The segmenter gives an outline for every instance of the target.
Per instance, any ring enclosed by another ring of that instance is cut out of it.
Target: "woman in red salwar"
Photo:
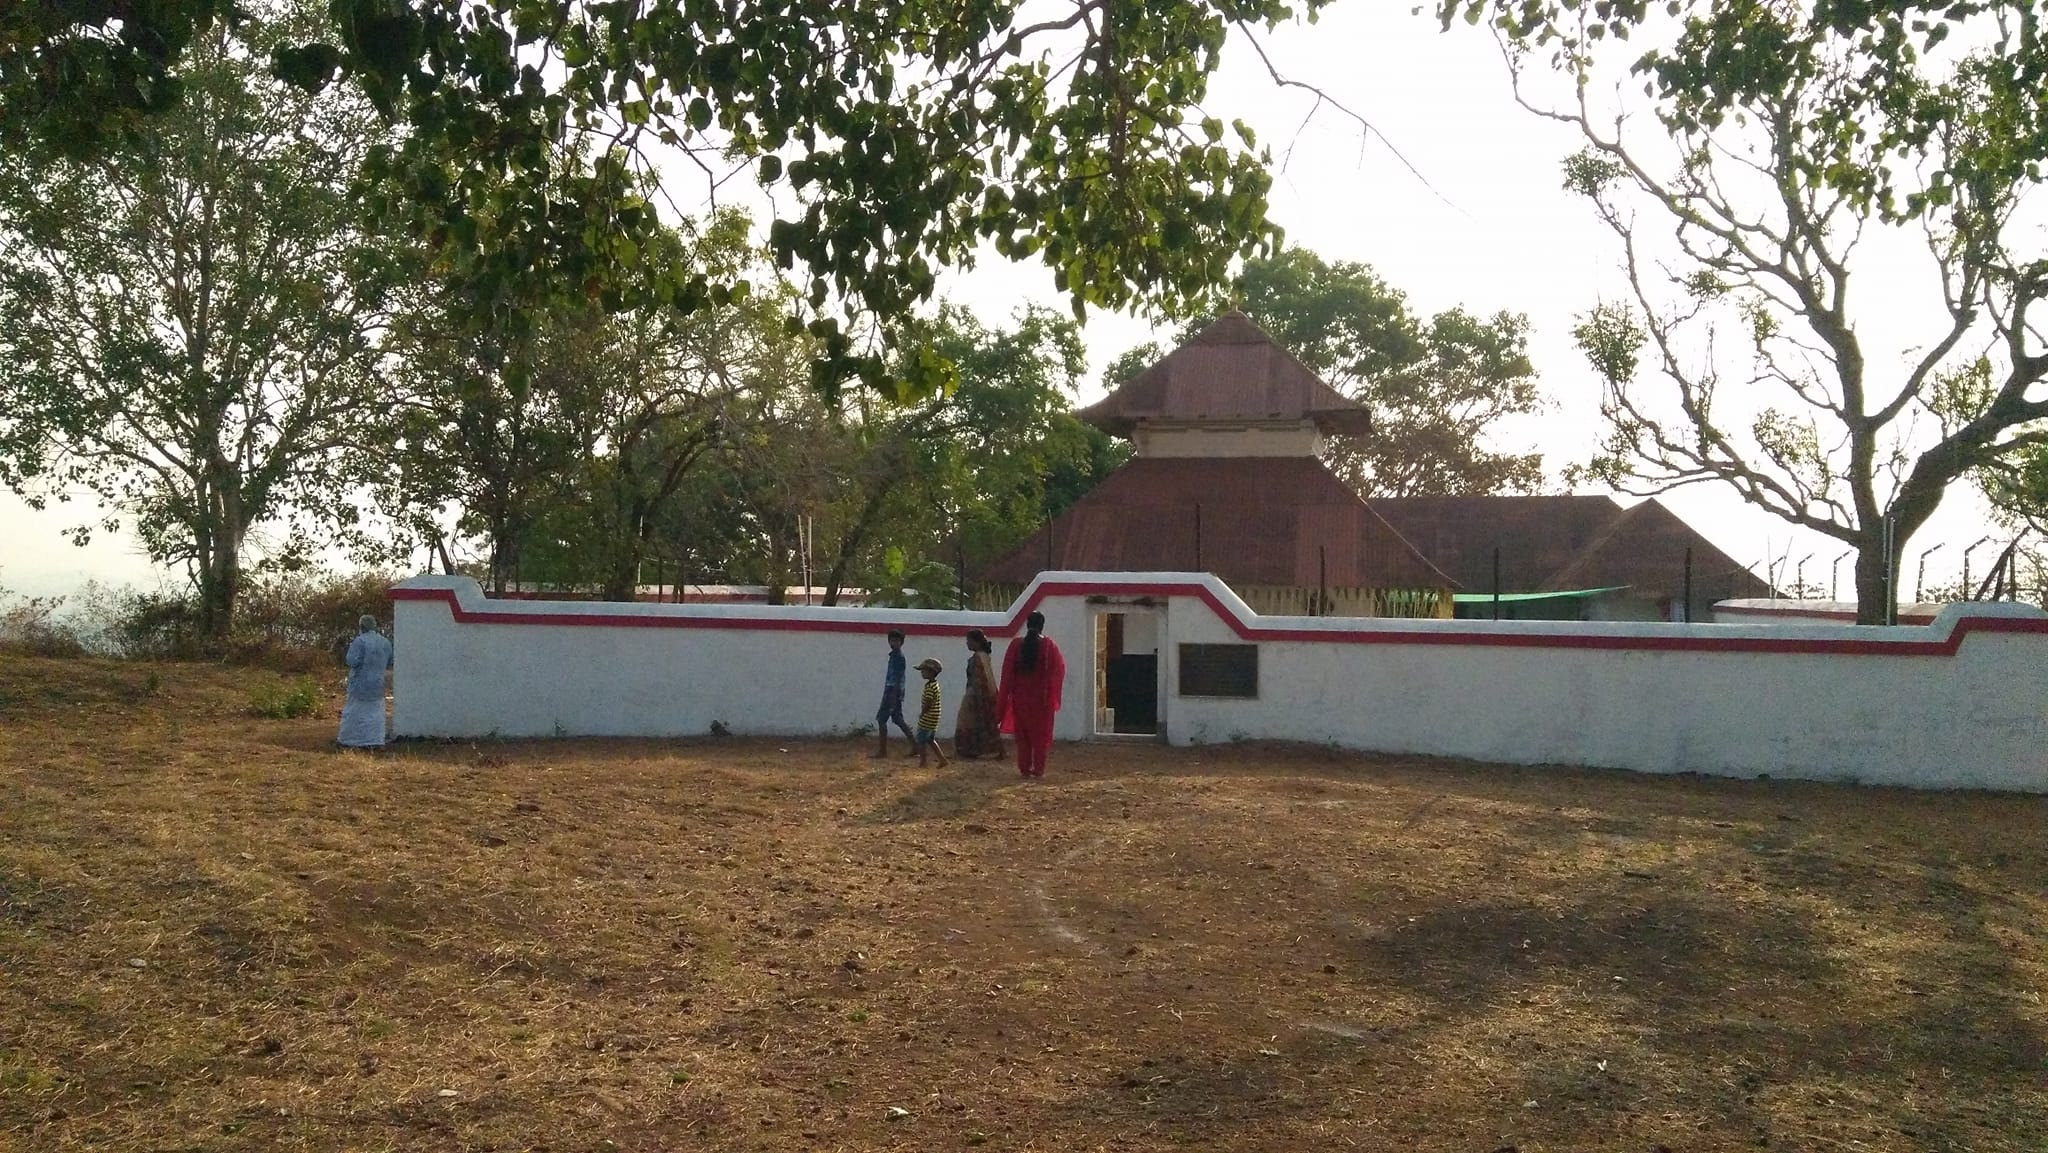
[[[1063,656],[1055,643],[1042,635],[1045,622],[1043,614],[1035,611],[1028,616],[1026,636],[1008,646],[996,705],[1003,732],[1014,733],[1020,774],[1027,779],[1041,778],[1044,774],[1056,714],[1060,707],[1065,669]]]

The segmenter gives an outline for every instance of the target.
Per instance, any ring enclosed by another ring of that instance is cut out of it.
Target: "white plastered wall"
[[[872,724],[882,685],[888,628],[928,626],[939,616],[958,627],[951,636],[914,635],[904,645],[911,664],[933,655],[949,666],[946,684],[952,689],[966,653],[959,636],[969,627],[1001,623],[997,614],[940,614],[884,610],[828,610],[800,607],[632,604],[490,600],[466,577],[420,577],[401,583],[394,595],[446,589],[465,612],[491,615],[493,622],[457,622],[453,607],[441,599],[395,599],[394,734],[402,737],[657,736],[703,735],[716,720],[733,733],[808,735],[841,733]],[[798,631],[788,625],[843,616],[857,611],[871,632]],[[778,627],[700,627],[729,621],[764,622]],[[605,625],[568,623],[580,618],[627,622]]]
[[[1131,435],[1137,456],[1152,458],[1319,457],[1325,441],[1313,422],[1204,422],[1173,424],[1150,421],[1141,422]]]
[[[419,577],[398,586],[395,733],[409,737],[703,735],[715,720],[736,734],[820,735],[872,730],[890,627],[906,628],[909,661],[937,655],[946,665],[947,731],[957,706],[966,629],[979,626],[996,639],[997,666],[1028,605],[1038,603],[1069,667],[1056,737],[1082,740],[1092,727],[1093,613],[1143,601],[1157,606],[1165,735],[1174,744],[1269,738],[1520,764],[1570,764],[1639,770],[2048,791],[2048,615],[2020,605],[1954,605],[1931,625],[1880,629],[1835,625],[1438,621],[1257,617],[1223,583],[1207,575],[1044,573],[1008,613],[487,600],[468,577]],[[1258,643],[1260,696],[1250,701],[1178,696],[1178,644]],[[1923,655],[1963,630],[1956,652]],[[1847,647],[1855,652],[1791,652],[1800,646]]]
[[[1943,641],[1969,617],[2042,621],[2045,614],[2026,606],[1982,604],[1953,607],[1929,626],[1881,630],[1900,655],[1440,644],[1260,640],[1257,701],[1179,697],[1177,668],[1169,668],[1170,738],[1177,745],[1262,737],[1307,740],[1376,751],[1459,757],[1502,763],[1580,765],[1645,771],[1834,780],[1940,788],[1973,787],[2048,792],[2048,632],[1969,631],[1954,655],[1906,655],[1907,649]],[[1258,623],[1363,632],[1455,632],[1564,639],[1668,638],[1871,643],[1876,631],[1852,626],[1778,626],[1646,623],[1314,620],[1270,618]],[[1176,596],[1170,614],[1173,643],[1248,643],[1202,600]]]
[[[715,722],[734,734],[821,735],[871,731],[883,684],[889,628],[903,628],[909,665],[931,655],[942,662],[949,733],[964,678],[965,630],[983,627],[997,643],[993,660],[1001,667],[1008,613],[738,605],[698,605],[490,600],[471,577],[422,575],[394,588],[394,735],[401,737],[680,736],[707,734]],[[1066,703],[1054,730],[1060,740],[1086,737],[1087,618],[1073,599],[1048,604],[1048,630],[1070,663]],[[919,675],[910,671],[905,714],[914,724]]]

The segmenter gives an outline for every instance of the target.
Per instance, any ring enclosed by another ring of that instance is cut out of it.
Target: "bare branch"
[[[1391,140],[1365,117],[1330,95],[1321,87],[1284,76],[1276,67],[1256,33],[1245,20],[1232,21],[1258,56],[1273,83],[1282,89],[1297,89],[1311,93],[1316,99],[1316,108],[1326,103],[1359,125],[1363,140],[1375,137],[1415,179],[1446,205],[1460,212],[1464,211],[1437,189]]]

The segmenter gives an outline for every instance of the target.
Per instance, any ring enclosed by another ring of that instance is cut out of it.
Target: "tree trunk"
[[[243,522],[238,476],[214,453],[213,459],[196,495],[197,523],[192,524],[198,598],[200,643],[208,647],[220,647],[230,635],[240,589],[239,552],[246,528]]]
[[[620,602],[636,601],[642,566],[652,539],[652,519],[637,501],[630,503],[622,520],[624,530],[613,543],[614,558],[604,585],[604,600]]]
[[[634,546],[623,547],[608,571],[603,587],[603,599],[615,602],[632,602],[637,596],[640,550]]]
[[[1858,624],[1889,623],[1897,603],[1901,558],[1907,554],[1906,545],[1940,505],[1949,477],[1929,481],[1912,476],[1894,497],[1886,514],[1867,520],[1857,543]],[[1884,547],[1886,518],[1891,522],[1891,555],[1887,558]]]
[[[608,507],[599,528],[602,553],[599,564],[602,575],[599,582],[601,599],[612,602],[629,602],[636,599],[640,562],[644,550],[638,499],[633,494],[633,483],[623,451],[616,470],[608,479],[605,496]]]
[[[844,584],[858,546],[858,534],[851,533],[844,538],[827,575],[823,592],[823,604],[836,607],[843,592]]]
[[[211,646],[225,641],[230,634],[239,591],[240,575],[238,550],[228,541],[215,538],[202,543],[198,566],[199,629],[202,642]]]
[[[517,567],[518,542],[509,517],[501,511],[494,511],[490,518],[490,535],[491,552],[488,578],[493,596],[503,596]]]
[[[845,581],[872,524],[877,517],[890,491],[890,482],[885,478],[872,482],[876,486],[870,490],[858,514],[842,536],[826,581],[824,604],[836,605],[843,589]]]
[[[1880,625],[1890,623],[1891,608],[1896,602],[1896,559],[1903,551],[1902,542],[1894,539],[1891,557],[1886,556],[1883,526],[1881,521],[1862,534],[1856,542],[1855,582],[1857,597],[1857,624]]]

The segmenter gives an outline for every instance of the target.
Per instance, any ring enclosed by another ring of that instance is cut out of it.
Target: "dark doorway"
[[[1096,731],[1100,735],[1156,735],[1158,731],[1159,669],[1159,628],[1162,618],[1156,613],[1103,612],[1098,615],[1096,632],[1098,669]]]

